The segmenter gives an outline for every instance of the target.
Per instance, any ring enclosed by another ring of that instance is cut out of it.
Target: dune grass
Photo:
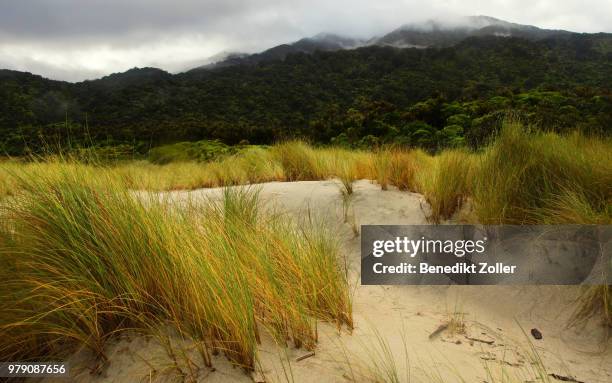
[[[333,361],[340,367],[349,371],[342,376],[349,382],[385,383],[424,382],[438,383],[455,382],[466,383],[475,381],[473,376],[468,377],[465,370],[443,357],[444,363],[430,355],[428,359],[421,354],[409,351],[410,341],[403,326],[395,331],[393,337],[401,341],[401,347],[392,348],[390,336],[384,334],[376,327],[370,324],[368,330],[369,334],[359,346],[359,350],[350,350],[341,342],[337,342],[341,352],[341,359]],[[506,345],[506,350],[517,350],[525,358],[526,364],[512,366],[503,359],[489,361],[485,359],[481,360],[482,374],[487,378],[482,381],[494,383],[517,383],[534,382],[551,383],[564,379],[575,379],[567,370],[567,376],[556,375],[559,379],[555,378],[549,366],[545,363],[540,350],[533,342],[521,324],[517,323],[525,339],[521,342],[510,341],[511,345]],[[463,313],[456,311],[450,313],[448,324],[444,331],[451,337],[466,332]],[[479,369],[476,364],[470,368]]]
[[[471,183],[475,175],[473,165],[475,155],[463,150],[454,149],[446,151],[431,159],[427,162],[423,162],[423,171],[418,175],[417,190],[424,195],[431,208],[431,214],[429,218],[434,222],[438,223],[445,219],[451,218],[456,211],[460,209],[469,196],[471,191]]]
[[[436,223],[450,218],[469,200],[472,211],[470,216],[472,221],[489,224],[606,224],[612,222],[612,140],[575,135],[563,136],[552,133],[530,132],[518,123],[508,122],[490,145],[477,153],[452,148],[432,156],[422,151],[385,147],[374,152],[356,151],[339,148],[316,148],[299,141],[284,142],[269,148],[251,147],[210,162],[175,162],[164,165],[155,165],[145,161],[131,161],[100,169],[121,179],[130,189],[155,191],[168,190],[185,190],[276,181],[322,180],[339,177],[347,194],[352,194],[352,183],[358,179],[370,179],[376,181],[384,191],[393,185],[399,189],[422,193],[431,206],[431,220]],[[31,165],[9,161],[0,164],[0,196],[15,194],[19,187],[12,176]],[[49,161],[49,171],[53,172],[54,161]]]
[[[282,143],[277,145],[272,148],[272,153],[274,157],[281,165],[284,170],[285,177],[287,181],[308,180],[316,180],[326,177],[322,170],[323,166],[323,156],[316,156],[312,148],[303,142],[297,141],[290,142]]]
[[[577,224],[610,223],[612,216],[612,141],[589,138],[576,134],[569,136],[561,136],[551,133],[529,132],[519,124],[508,123],[494,142],[479,158],[473,189],[474,207],[479,221],[483,223],[538,224],[561,224],[568,223]]]
[[[104,348],[109,340],[126,331],[151,332],[168,325],[182,336],[198,344],[205,364],[210,364],[210,353],[222,352],[238,366],[253,369],[260,329],[264,328],[283,343],[289,341],[297,347],[313,348],[317,342],[316,320],[327,320],[339,326],[352,326],[351,307],[347,280],[341,266],[336,241],[321,225],[298,225],[281,215],[269,215],[260,210],[257,189],[226,188],[220,201],[194,202],[182,209],[157,195],[131,192],[115,173],[75,164],[33,164],[14,179],[21,191],[16,197],[3,202],[0,212],[0,271],[3,283],[0,289],[0,360],[42,360],[66,355],[84,345],[105,361]]]
[[[0,198],[5,196],[9,196],[13,193],[16,188],[14,184],[10,175],[10,170],[14,165],[7,161],[0,161]]]
[[[562,136],[552,133],[530,132],[518,123],[508,122],[490,146],[476,153],[458,149],[450,149],[433,156],[422,151],[383,147],[375,152],[355,151],[339,148],[316,148],[299,141],[281,143],[269,148],[251,147],[210,162],[175,162],[163,165],[155,165],[145,161],[134,161],[114,164],[99,171],[109,171],[132,189],[157,191],[166,190],[185,190],[276,181],[322,180],[339,177],[346,192],[351,195],[353,182],[358,179],[374,179],[384,191],[391,186],[423,194],[431,207],[431,220],[436,223],[448,219],[468,201],[472,209],[471,220],[489,224],[560,224],[564,223],[603,224],[612,222],[612,140],[587,137],[577,134]],[[12,175],[28,169],[29,164],[8,161],[0,163],[0,197],[14,194],[19,187]],[[47,161],[48,170],[39,170],[52,172],[55,161]]]
[[[348,215],[355,179],[369,179],[379,184],[384,191],[392,187],[422,194],[431,207],[430,220],[435,224],[449,219],[465,207],[469,212],[461,217],[472,223],[502,224],[612,224],[612,141],[608,138],[586,137],[580,134],[562,135],[532,131],[516,122],[507,122],[491,144],[477,152],[459,149],[446,150],[434,155],[418,150],[384,147],[373,152],[351,150],[333,147],[314,147],[299,141],[280,143],[269,148],[251,147],[209,162],[174,162],[159,166],[145,161],[118,163],[103,167],[55,160],[30,163],[11,161],[0,162],[0,196],[19,196],[24,189],[31,197],[34,187],[28,183],[40,178],[44,190],[50,190],[51,180],[61,175],[85,173],[87,179],[100,179],[116,188],[148,191],[181,190],[276,181],[324,180],[337,177],[341,180],[346,220]],[[604,311],[608,318],[612,317],[609,301],[610,286],[601,286],[588,293],[583,302],[591,302],[580,313],[590,313],[594,307]],[[27,174],[30,180],[25,183],[20,174]]]
[[[382,190],[387,190],[391,184],[401,190],[416,190],[416,183],[415,179],[418,171],[427,157],[422,151],[418,150],[410,151],[392,147],[381,147],[374,155],[372,161],[371,170],[373,177],[381,187]]]
[[[589,319],[598,316],[602,319],[602,324],[611,328],[612,328],[612,286],[599,285],[585,287],[578,299],[578,303],[570,321],[571,326],[582,324]]]

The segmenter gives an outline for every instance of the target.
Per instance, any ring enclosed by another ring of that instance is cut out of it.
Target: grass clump
[[[383,147],[374,153],[372,161],[372,171],[374,174],[374,178],[381,187],[382,190],[387,190],[390,184],[397,187],[400,190],[418,191],[417,176],[421,168],[422,163],[428,160],[429,156],[419,149],[413,150],[409,150],[391,147]]]
[[[495,141],[480,157],[473,192],[475,210],[480,222],[490,224],[500,223],[517,224],[609,223],[612,219],[612,145],[610,141],[584,137],[577,134],[567,137],[551,133],[528,132],[518,123],[507,123]]]
[[[473,187],[473,197],[475,214],[479,222],[488,224],[612,224],[612,140],[586,137],[576,133],[566,137],[551,133],[530,132],[518,123],[507,123],[493,143],[478,157]],[[601,313],[606,324],[612,324],[611,285],[589,287],[580,299],[574,322],[590,317],[595,312]]]
[[[21,192],[18,197],[4,203],[0,212],[3,218],[0,227],[0,272],[4,283],[0,290],[0,359],[5,360],[45,360],[64,356],[84,345],[103,361],[106,343],[123,332],[136,330],[147,334],[162,326],[170,326],[181,336],[198,344],[205,364],[210,364],[210,353],[222,352],[234,363],[247,369],[254,367],[260,328],[265,328],[283,342],[290,341],[296,346],[314,348],[317,339],[316,319],[331,321],[339,325],[353,325],[347,279],[341,268],[336,244],[322,227],[299,226],[282,216],[270,216],[260,211],[257,190],[227,189],[221,202],[193,203],[183,210],[159,196],[130,192],[120,178],[83,165],[58,164],[51,174],[47,164],[39,164],[48,171],[25,172],[17,178]]]
[[[338,176],[342,185],[341,191],[342,195],[347,197],[352,195],[354,191],[353,184],[357,179],[357,175],[355,167],[353,163],[349,162],[345,162],[340,164],[338,170]]]
[[[433,158],[428,164],[423,173],[419,175],[419,191],[424,195],[431,207],[431,213],[430,218],[433,222],[438,223],[442,220],[450,218],[463,204],[469,196],[473,171],[472,167],[473,155],[463,150],[448,150]]]
[[[387,190],[391,182],[391,174],[392,154],[390,150],[381,149],[374,154],[373,163],[373,172],[375,176],[375,179],[380,186],[382,190]]]
[[[612,286],[609,285],[587,286],[579,298],[579,303],[577,308],[574,312],[571,319],[570,324],[575,325],[581,323],[595,315],[600,315],[603,323],[605,326],[612,327]]]
[[[397,149],[391,151],[390,156],[389,182],[395,186],[400,190],[416,191],[418,188],[416,182],[416,176],[419,169],[419,161],[425,156],[425,153],[419,150],[406,151]]]
[[[275,159],[273,155],[269,150],[258,147],[253,147],[242,151],[239,155],[225,159],[220,166],[227,168],[235,167],[244,169],[247,177],[250,183],[256,183],[274,181],[281,181],[285,179],[283,167]]]
[[[303,142],[299,141],[289,141],[273,146],[272,151],[275,158],[281,165],[283,169],[285,177],[287,181],[307,180],[313,180],[320,179],[321,174],[317,170],[317,165],[315,161],[315,156],[312,148]]]

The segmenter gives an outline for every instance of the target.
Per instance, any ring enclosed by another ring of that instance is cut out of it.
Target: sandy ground
[[[365,381],[374,374],[384,379],[390,363],[394,363],[400,382],[535,382],[541,373],[535,359],[540,358],[546,366],[546,374],[554,374],[587,383],[612,382],[612,354],[610,341],[604,343],[605,329],[593,321],[582,328],[567,328],[566,324],[575,306],[573,301],[579,292],[576,286],[360,286],[359,279],[360,239],[353,234],[353,224],[425,224],[427,205],[420,195],[396,190],[381,191],[379,187],[367,181],[357,181],[348,224],[344,222],[339,182],[331,181],[307,181],[288,183],[270,183],[259,185],[262,199],[268,208],[285,211],[299,218],[310,214],[331,224],[338,234],[351,263],[351,280],[354,285],[354,318],[356,327],[352,333],[340,332],[325,323],[319,323],[320,343],[314,356],[297,361],[307,351],[277,347],[267,338],[259,349],[259,373],[249,376],[220,357],[215,362],[215,370],[200,368],[197,381],[214,382],[288,381],[303,382],[334,382]],[[75,355],[72,361],[77,381],[86,382],[182,381],[170,366],[167,355],[156,340],[136,337],[127,337],[108,347],[110,363],[98,377],[88,373],[86,353]],[[173,192],[167,195],[178,202],[220,196],[221,189],[208,189],[189,192]],[[458,319],[464,330],[443,327],[453,318]],[[536,341],[528,332],[536,327],[544,337]],[[548,375],[551,382],[562,381]]]

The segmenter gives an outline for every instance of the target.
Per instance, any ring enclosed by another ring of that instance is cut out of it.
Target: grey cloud
[[[62,79],[60,80],[75,82],[87,79],[94,79],[102,77],[108,73],[104,71],[98,71],[80,67],[70,67],[55,65],[25,57],[21,59],[13,61],[4,61],[0,58],[0,68],[25,71],[55,79]]]
[[[510,21],[544,27],[592,32],[599,31],[612,31],[612,3],[608,0],[492,0],[485,3],[477,0],[394,0],[382,1],[360,0],[179,0],[172,1],[152,0],[27,0],[0,0],[0,66],[40,73],[53,78],[75,80],[127,69],[134,66],[156,65],[171,71],[182,69],[186,63],[197,62],[222,51],[254,52],[282,43],[323,32],[328,32],[364,38],[385,33],[401,25],[430,18],[448,19],[462,15],[484,14]]]
[[[3,0],[0,16],[0,30],[14,36],[45,38],[54,38],[64,36],[73,37],[82,34],[86,36],[105,36],[109,34],[119,35],[136,30],[157,30],[213,21],[217,15],[239,13],[244,2],[236,0],[218,1],[189,1],[177,2],[153,0],[134,0],[130,1],[100,0],[81,1],[77,0],[39,0],[21,1]]]

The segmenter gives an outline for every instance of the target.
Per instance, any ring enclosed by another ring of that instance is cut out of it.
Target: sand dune
[[[573,309],[572,301],[578,293],[578,287],[568,286],[359,286],[360,239],[353,233],[353,224],[426,224],[427,205],[421,195],[394,190],[381,191],[379,187],[367,181],[356,181],[354,197],[349,212],[349,221],[345,223],[339,183],[335,181],[304,181],[288,183],[270,183],[259,185],[262,199],[268,209],[289,214],[300,219],[317,219],[330,225],[338,234],[350,262],[351,281],[355,283],[354,306],[355,329],[351,334],[324,323],[319,324],[320,343],[313,357],[304,350],[277,347],[270,339],[264,339],[259,351],[260,371],[252,378],[257,381],[272,381],[321,382],[362,381],[372,374],[372,366],[377,363],[382,349],[387,348],[396,366],[401,381],[423,382],[436,381],[492,382],[488,374],[516,376],[520,382],[528,381],[537,367],[532,363],[533,346],[546,366],[546,373],[569,377],[588,383],[612,381],[612,355],[602,327],[593,322],[582,328],[567,328],[566,324]],[[134,337],[122,339],[109,347],[110,364],[100,376],[93,376],[84,368],[75,381],[123,382],[144,381],[174,381],[178,376],[159,367],[153,372],[151,365],[164,366],[171,371],[167,357],[157,341]],[[214,371],[201,369],[198,381],[215,382],[249,382],[251,378],[219,356]],[[205,189],[189,192],[170,192],[163,195],[176,201],[179,206],[186,201],[220,197],[222,189]],[[87,354],[83,353],[72,357],[74,369],[87,365]],[[543,335],[541,340],[534,340],[528,331],[536,327]],[[451,318],[458,319],[448,327]]]

